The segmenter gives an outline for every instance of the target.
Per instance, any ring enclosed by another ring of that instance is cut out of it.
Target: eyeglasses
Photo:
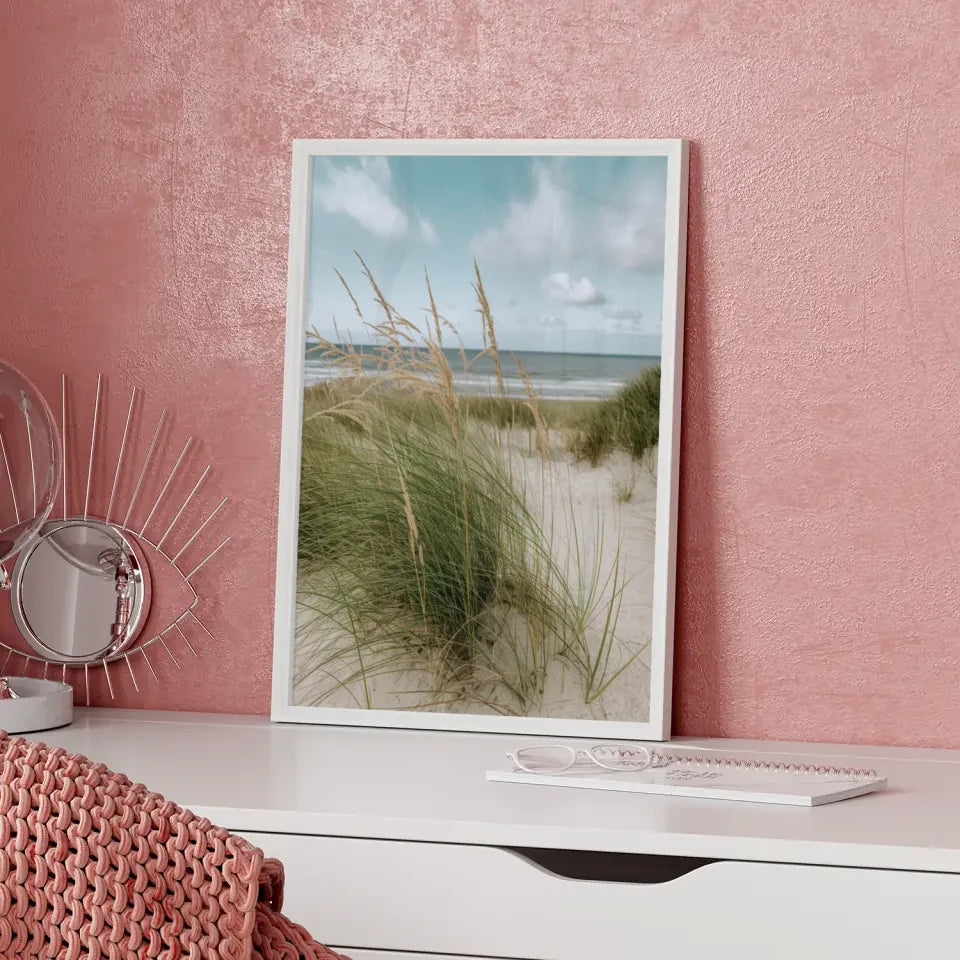
[[[555,773],[565,771],[580,765],[597,765],[606,770],[626,772],[631,771],[635,772],[664,765],[668,760],[638,744],[613,743],[600,744],[587,748],[579,748],[558,744],[520,748],[506,756],[520,770],[531,773]]]

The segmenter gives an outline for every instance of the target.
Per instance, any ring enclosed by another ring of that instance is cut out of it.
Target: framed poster
[[[272,718],[287,721],[643,739],[669,738],[688,150],[682,140],[363,141],[295,141],[293,157]]]

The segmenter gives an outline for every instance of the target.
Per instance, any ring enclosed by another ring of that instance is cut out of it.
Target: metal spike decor
[[[179,671],[183,658],[177,655],[178,644],[195,658],[202,643],[214,637],[197,612],[202,599],[197,587],[197,578],[232,539],[228,535],[191,566],[182,565],[182,558],[203,533],[220,518],[229,498],[223,497],[205,513],[205,518],[195,527],[185,528],[184,515],[191,503],[198,501],[213,468],[208,464],[201,470],[185,499],[174,507],[168,503],[174,480],[187,471],[188,454],[194,446],[194,438],[188,436],[142,522],[136,529],[131,521],[136,504],[146,488],[151,487],[153,465],[162,453],[164,427],[168,420],[168,409],[162,410],[131,492],[124,490],[123,467],[129,450],[136,445],[134,412],[143,390],[136,386],[130,396],[104,517],[91,516],[91,492],[98,452],[98,427],[104,406],[104,376],[97,376],[88,450],[84,444],[86,474],[82,515],[70,513],[68,493],[70,457],[78,446],[68,429],[68,383],[66,375],[61,376],[60,425],[64,463],[60,517],[65,520],[103,520],[136,544],[152,549],[151,580],[156,584],[165,565],[187,586],[189,601],[184,609],[161,629],[102,659],[73,664],[50,660],[0,641],[0,675],[27,676],[31,671],[46,678],[52,667],[62,679],[83,680],[85,704],[90,705],[91,679],[97,670],[103,673],[112,700],[115,696],[115,666],[128,674],[136,694],[142,692],[136,664],[141,659],[152,682],[161,682],[150,653],[158,649]],[[0,433],[0,452],[13,498],[16,520],[21,521],[6,451]],[[28,423],[28,437],[32,468],[32,444]]]

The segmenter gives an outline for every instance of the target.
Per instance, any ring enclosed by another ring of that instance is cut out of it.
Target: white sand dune
[[[577,683],[557,664],[548,674],[543,716],[642,721],[649,717],[650,653],[656,506],[656,452],[637,463],[624,451],[616,451],[595,468],[585,462],[578,462],[557,443],[551,443],[554,452],[550,460],[528,455],[525,438],[514,445],[513,462],[520,468],[529,499],[536,503],[545,525],[552,516],[555,525],[553,543],[555,555],[575,584],[579,567],[583,579],[593,579],[611,593],[615,568],[619,565],[619,576],[628,578],[622,592],[615,634],[616,640],[607,673],[611,676],[623,663],[632,662],[604,693],[589,706],[578,696]],[[596,656],[603,637],[607,606],[601,600],[585,638],[590,653]]]

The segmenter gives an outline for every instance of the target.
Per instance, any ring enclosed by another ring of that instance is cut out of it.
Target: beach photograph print
[[[661,425],[661,371],[665,322],[672,336],[676,316],[664,317],[668,208],[668,156],[664,155],[321,155],[310,157],[302,335],[303,390],[294,640],[290,668],[292,705],[505,717],[647,722],[650,711],[659,442]]]

